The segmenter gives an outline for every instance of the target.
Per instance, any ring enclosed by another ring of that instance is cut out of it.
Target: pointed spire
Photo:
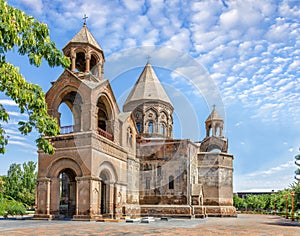
[[[206,120],[206,122],[214,120],[219,120],[223,121],[223,119],[219,114],[216,109],[216,105],[214,103],[213,108],[213,110],[212,111]]]
[[[84,24],[80,31],[70,40],[64,48],[68,45],[72,43],[85,43],[90,45],[94,47],[99,50],[103,51],[101,47],[97,42],[93,35],[90,32],[87,27],[85,21]]]
[[[160,101],[169,105],[173,108],[172,104],[164,89],[154,71],[150,63],[150,61],[149,56],[147,62],[139,78],[135,84],[129,95],[126,100],[123,107],[125,112],[126,111],[130,111],[134,109],[139,105],[147,101]]]

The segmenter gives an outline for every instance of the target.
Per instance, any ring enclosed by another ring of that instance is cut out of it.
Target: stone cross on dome
[[[147,63],[150,63],[151,56],[149,54],[147,57]]]
[[[87,17],[85,13],[83,18],[82,18],[84,21],[84,25],[86,25],[86,21],[88,17],[88,15]]]

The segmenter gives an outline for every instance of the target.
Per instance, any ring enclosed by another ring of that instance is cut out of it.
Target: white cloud
[[[11,111],[7,111],[7,113],[11,116],[27,116],[29,115],[22,113],[24,114],[18,113],[20,112]]]
[[[13,145],[15,145],[27,148],[33,150],[37,149],[38,148],[30,144],[23,142],[14,140],[10,140],[9,139],[8,144]]]
[[[29,8],[34,11],[40,14],[41,13],[42,13],[43,8],[43,4],[42,0],[21,0],[17,1],[21,4],[22,4],[27,8]],[[12,2],[14,2],[13,0]]]
[[[18,106],[13,100],[5,99],[0,99],[0,104],[4,105],[13,106]]]
[[[212,79],[205,83],[199,79],[197,86],[206,94],[210,93],[204,89],[206,85],[214,82],[228,108],[235,109],[237,104],[245,110],[239,113],[238,121],[234,121],[233,125],[238,124],[244,119],[256,122],[264,122],[278,126],[285,124],[292,126],[300,125],[300,86],[300,59],[300,28],[299,19],[300,9],[296,1],[268,1],[238,0],[226,1],[227,7],[220,1],[211,0],[195,1],[131,1],[77,0],[71,1],[55,0],[51,1],[29,0],[17,1],[7,0],[25,9],[50,25],[51,31],[56,33],[56,41],[68,40],[71,31],[72,36],[81,28],[83,13],[88,15],[87,25],[104,50],[106,57],[126,48],[144,45],[164,45],[191,55],[206,68]],[[155,51],[155,56],[160,59],[156,63],[161,63],[174,55],[167,52]],[[185,88],[192,87],[185,79],[173,79]],[[145,60],[146,56],[139,50],[135,50],[140,56],[139,60]],[[178,73],[187,73],[183,68],[178,68]],[[265,183],[276,184],[273,180],[266,179]],[[182,58],[173,58],[172,63],[176,63]],[[122,65],[126,66],[128,62],[124,58]],[[199,92],[195,90],[186,90],[191,93]],[[188,72],[191,78],[196,73]],[[11,113],[13,117],[17,117],[18,113]],[[244,142],[248,144],[248,140],[240,139]],[[14,106],[7,101],[7,106]],[[278,173],[275,168],[271,172]],[[257,184],[265,184],[257,180]],[[188,64],[185,69],[191,69]],[[242,112],[247,115],[243,117]]]
[[[247,174],[247,176],[253,177],[254,176],[270,175],[275,173],[276,172],[282,171],[286,169],[289,169],[295,167],[295,165],[293,161],[288,161],[287,163],[281,164],[280,165],[275,167],[271,167],[270,169],[262,171],[255,172]]]

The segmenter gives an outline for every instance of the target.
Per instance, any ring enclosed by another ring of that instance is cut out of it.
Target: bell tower
[[[226,137],[224,137],[223,132],[224,121],[217,111],[214,104],[212,111],[205,122],[206,130],[206,136],[200,146],[200,151],[198,154],[198,174],[199,184],[203,186],[203,203],[206,209],[207,216],[236,216],[236,211],[233,205],[233,187],[232,183],[233,175],[233,155],[228,153],[228,141]]]
[[[214,104],[212,111],[208,117],[205,122],[206,130],[206,136],[201,145],[201,151],[207,152],[211,152],[213,150],[218,150],[222,152],[227,152],[228,148],[228,142],[227,138],[223,136],[223,131],[224,121],[217,111]]]
[[[72,63],[70,68],[66,68],[49,89],[45,97],[48,108],[48,113],[57,120],[60,125],[60,133],[54,137],[48,137],[55,149],[55,153],[51,156],[39,150],[38,165],[37,194],[37,208],[35,217],[45,219],[62,218],[71,218],[75,220],[94,220],[107,217],[121,217],[127,210],[127,214],[135,214],[139,212],[137,187],[139,164],[135,157],[135,144],[136,131],[133,119],[129,114],[121,114],[109,81],[103,77],[104,54],[102,49],[84,24],[80,30],[66,45],[63,49],[64,54],[71,58]],[[67,110],[70,114],[67,126],[61,124]],[[127,194],[131,196],[127,202]],[[129,177],[131,182],[127,185]]]
[[[67,44],[63,49],[64,54],[71,59],[71,63],[70,70],[78,76],[84,78],[89,78],[93,80],[103,80],[105,56],[102,49],[88,29],[85,22],[82,28]]]
[[[206,125],[206,137],[214,136],[219,137],[223,137],[223,128],[224,122],[222,118],[218,113],[215,108],[215,104],[211,113],[207,119],[205,123]]]

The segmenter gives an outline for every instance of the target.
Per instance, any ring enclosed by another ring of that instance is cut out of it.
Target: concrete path
[[[182,219],[172,219],[168,221],[159,221],[147,223],[119,223],[97,222],[59,221],[16,220],[0,220],[0,235],[7,235],[11,236],[16,235],[103,235],[177,235],[175,236],[184,235],[186,236],[191,235],[294,235],[292,236],[300,235],[300,223],[292,222],[278,216],[256,215],[240,215],[236,218],[211,218],[190,220]]]

